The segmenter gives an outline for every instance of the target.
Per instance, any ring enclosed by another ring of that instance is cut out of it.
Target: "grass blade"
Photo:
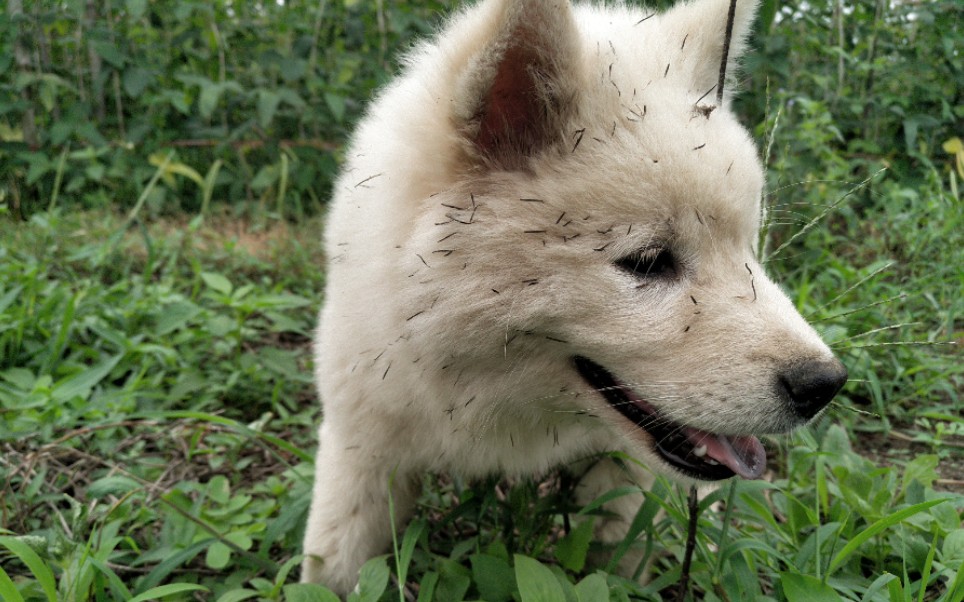
[[[884,168],[879,170],[849,190],[843,195],[824,209],[816,216],[780,245],[773,253],[766,257],[765,261],[769,262],[776,258],[782,251],[791,246],[800,238],[825,218],[828,214],[839,206],[844,201],[852,195],[868,185],[879,175],[887,169]]]
[[[909,517],[942,503],[949,501],[952,498],[939,498],[910,506],[877,521],[859,533],[840,550],[831,562],[827,570],[828,576],[837,570],[847,559],[853,553],[864,543],[879,533]]]
[[[179,583],[174,584],[168,584],[152,588],[128,600],[128,602],[144,602],[186,592],[195,591],[209,591],[203,586],[195,584]]]
[[[0,600],[7,602],[24,602],[24,599],[7,573],[0,566]]]
[[[17,537],[3,536],[0,540],[0,545],[5,547],[27,566],[39,583],[49,601],[57,602],[56,584],[53,573],[36,552],[27,544]],[[0,589],[3,589],[1,583]]]

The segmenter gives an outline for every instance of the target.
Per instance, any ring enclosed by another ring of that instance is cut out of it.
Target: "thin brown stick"
[[[681,578],[677,598],[678,602],[684,602],[686,598],[689,588],[689,581],[692,559],[696,544],[696,534],[698,522],[698,511],[699,513],[697,490],[695,486],[691,486],[689,490],[688,502],[689,518],[687,538],[686,545],[681,573]]]

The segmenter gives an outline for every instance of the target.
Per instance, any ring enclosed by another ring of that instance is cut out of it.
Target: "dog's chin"
[[[582,378],[616,411],[647,435],[652,454],[658,458],[673,472],[697,481],[717,481],[737,476],[749,479],[761,478],[766,466],[766,453],[758,438],[750,435],[730,436],[710,432],[671,420],[633,391],[631,387],[621,381],[600,365],[582,356],[575,356],[573,360],[574,366]]]

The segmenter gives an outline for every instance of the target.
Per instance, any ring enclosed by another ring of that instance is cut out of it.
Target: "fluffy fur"
[[[652,433],[618,409],[619,402],[643,407],[680,432],[729,436],[744,456],[759,455],[752,435],[785,432],[806,422],[827,403],[845,379],[845,370],[756,260],[763,174],[756,147],[726,105],[713,107],[729,0],[694,0],[661,14],[623,6],[571,6],[564,0],[486,0],[456,15],[436,40],[409,55],[403,74],[382,92],[357,130],[336,190],[327,228],[328,283],[315,346],[317,379],[323,404],[314,492],[304,549],[303,580],[326,583],[342,595],[354,586],[360,566],[390,543],[388,488],[393,473],[395,511],[402,520],[410,514],[424,471],[452,471],[471,478],[490,474],[531,475],[604,451],[624,450],[659,472],[698,480],[665,460]],[[582,494],[588,499],[627,478],[646,482],[646,470],[627,475],[602,462],[585,477]],[[753,20],[757,0],[739,0],[729,57],[738,59]],[[616,402],[574,365],[574,358],[588,358],[613,377],[625,400]],[[606,540],[620,537],[620,514],[632,517],[633,501],[624,501],[597,535]],[[658,274],[632,270],[632,260]]]

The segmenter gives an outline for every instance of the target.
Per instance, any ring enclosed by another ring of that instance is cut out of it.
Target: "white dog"
[[[715,106],[729,0],[693,0],[662,14],[621,6],[570,6],[566,0],[485,0],[455,16],[435,42],[414,49],[400,78],[382,92],[358,128],[337,186],[327,229],[328,285],[316,342],[316,370],[324,411],[304,553],[303,580],[326,584],[343,595],[355,585],[361,565],[390,544],[389,487],[400,520],[410,516],[424,471],[450,471],[471,478],[492,474],[533,475],[605,450],[624,450],[659,472],[697,482],[762,475],[766,454],[756,435],[788,432],[820,413],[846,380],[846,371],[756,260],[764,177],[756,147],[724,102]],[[754,17],[756,0],[737,2],[729,54],[731,63],[739,57]],[[588,500],[628,477],[610,462],[601,462],[583,478]],[[615,540],[625,525],[618,518],[600,526],[598,537]],[[612,510],[631,518],[636,508],[626,501]]]

